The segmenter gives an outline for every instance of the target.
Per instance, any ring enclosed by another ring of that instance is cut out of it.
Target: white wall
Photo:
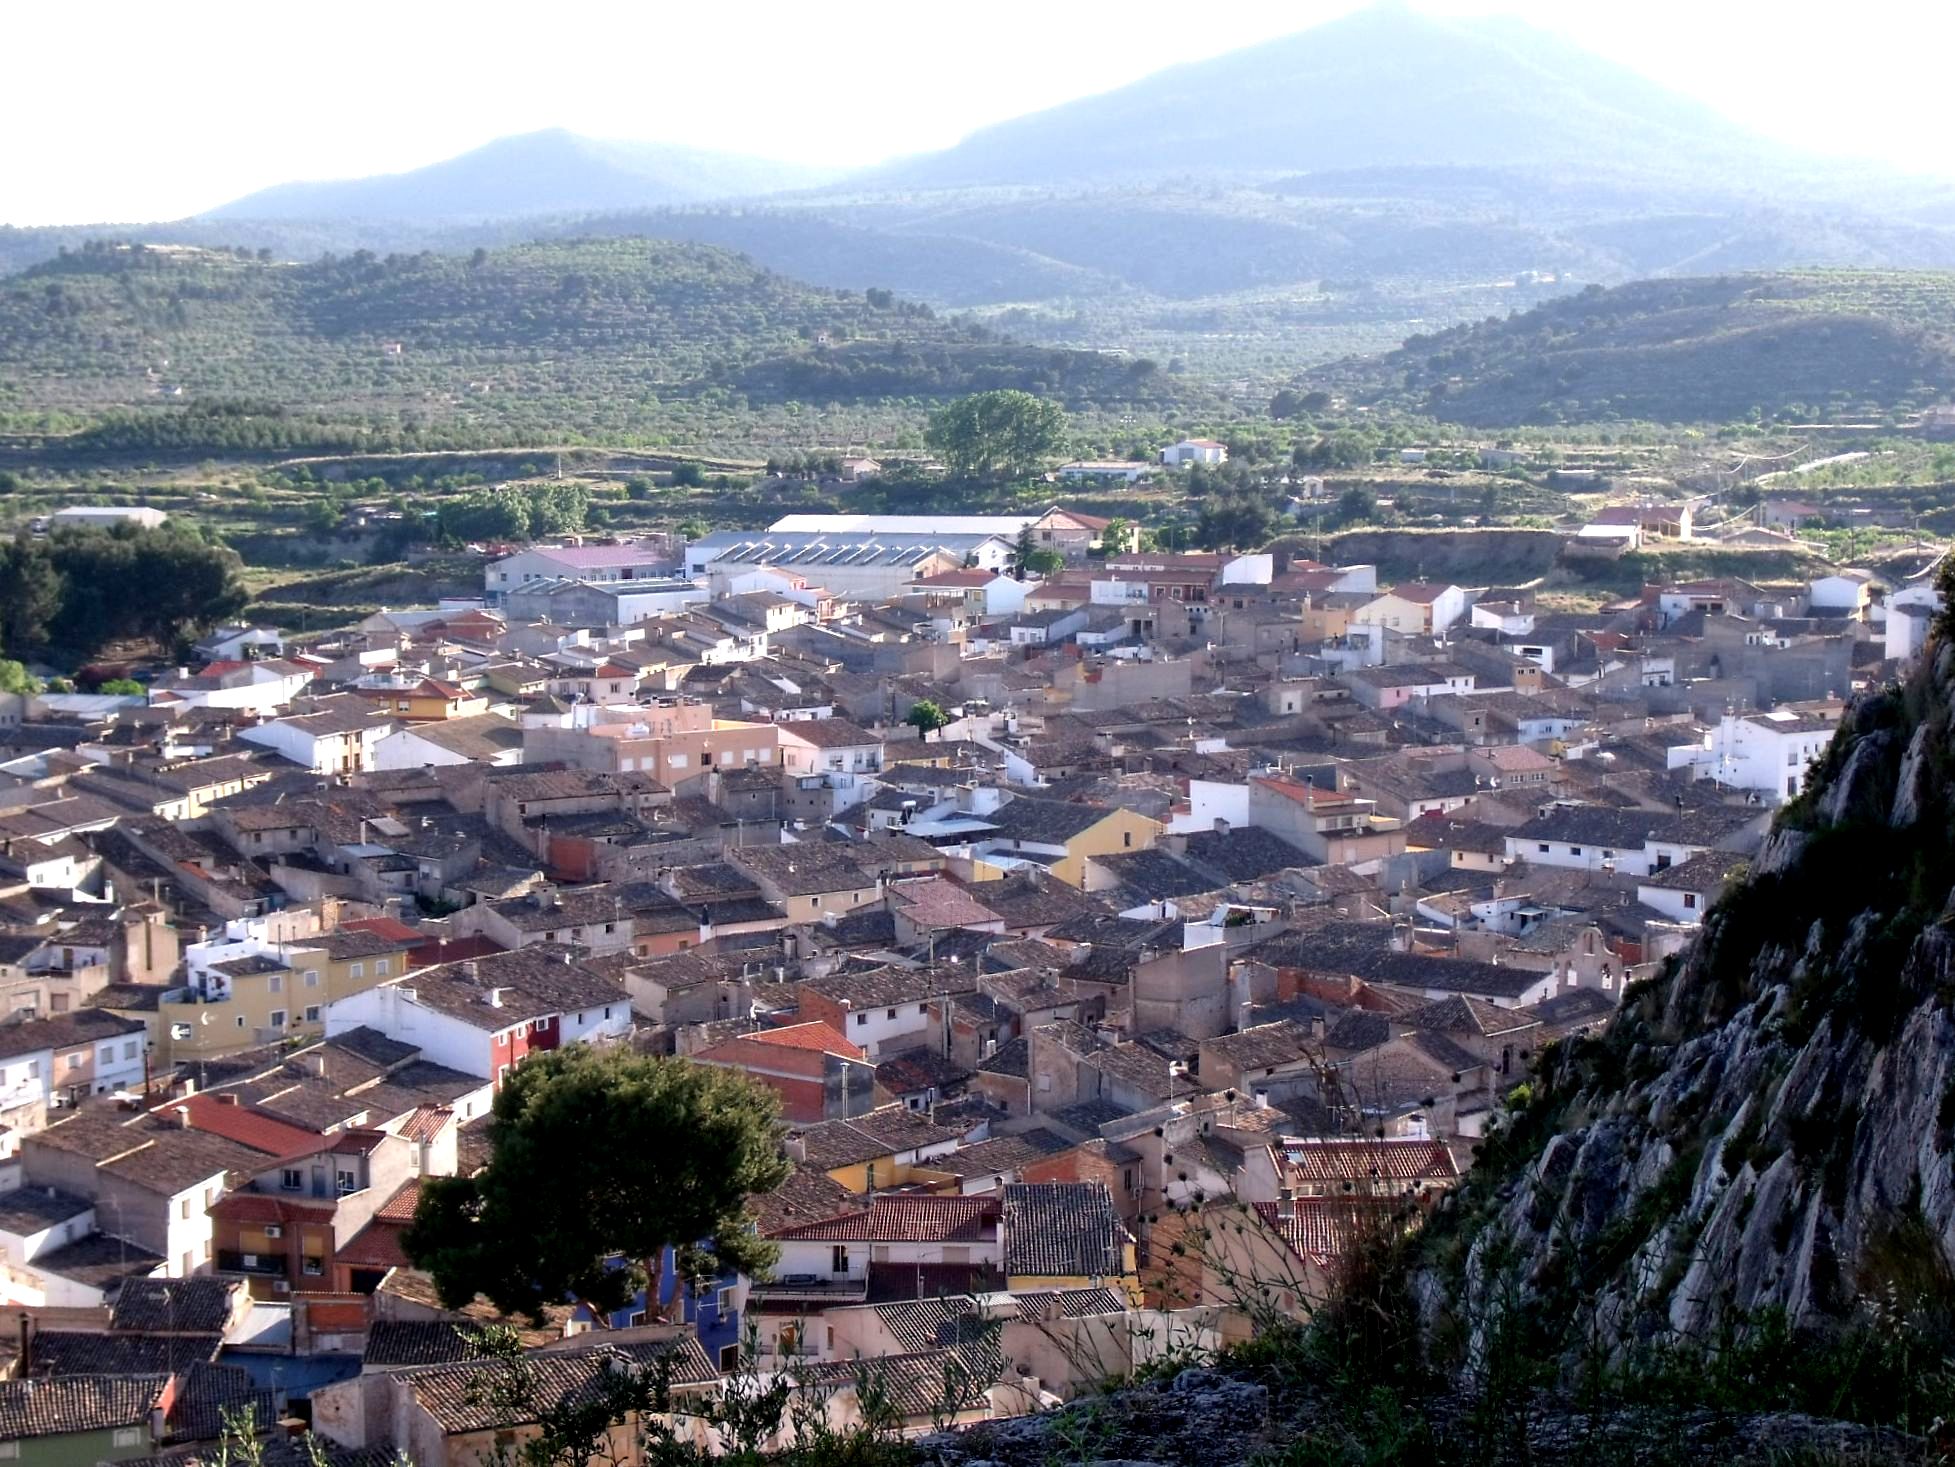
[[[1251,825],[1249,785],[1200,780],[1190,780],[1190,811],[1185,815],[1175,815],[1169,822],[1168,833],[1195,833],[1213,830],[1216,819],[1225,820],[1231,828],[1243,828]]]

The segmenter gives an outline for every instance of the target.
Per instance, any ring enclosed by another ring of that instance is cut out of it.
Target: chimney
[[[323,1048],[314,1054],[314,1065],[315,1073],[321,1078],[328,1078],[328,1058]]]
[[[1269,1092],[1264,1089],[1258,1089],[1253,1093],[1254,1107],[1258,1110],[1268,1110],[1270,1106]]]
[[[28,1312],[22,1311],[19,1315],[19,1352],[18,1373],[21,1379],[31,1379],[33,1370],[33,1318]]]
[[[192,1129],[191,1114],[189,1106],[176,1106],[174,1111],[179,1127],[186,1130]]]
[[[1227,835],[1230,830],[1230,822],[1225,818],[1216,816],[1213,822],[1213,832],[1219,835]]]
[[[239,1098],[235,1092],[227,1092],[219,1094],[216,1098],[218,1104],[235,1107],[239,1105]]]
[[[506,990],[501,987],[493,987],[488,990],[487,1001],[490,1006],[500,1008],[504,1006],[504,995]]]
[[[466,959],[460,963],[460,973],[463,980],[472,983],[479,983],[480,979],[478,962],[474,959]]]

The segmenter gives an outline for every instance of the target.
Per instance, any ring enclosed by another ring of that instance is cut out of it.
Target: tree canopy
[[[482,1293],[502,1309],[540,1319],[545,1306],[576,1298],[604,1311],[619,1309],[651,1281],[664,1247],[677,1248],[684,1275],[709,1278],[722,1267],[762,1273],[772,1262],[773,1249],[747,1229],[743,1208],[748,1195],[776,1188],[789,1172],[777,1136],[778,1100],[774,1093],[737,1072],[623,1050],[578,1046],[534,1058],[512,1072],[495,1098],[493,1160],[479,1175],[428,1181],[403,1243],[409,1257],[432,1274],[443,1299],[456,1308]]]
[[[0,549],[0,644],[17,650],[56,645],[87,656],[112,641],[142,637],[167,647],[185,632],[207,626],[241,609],[248,597],[238,578],[239,560],[234,554],[174,525],[152,530],[120,525],[113,529],[60,530],[46,540],[18,539]]]
[[[912,705],[904,719],[905,723],[915,727],[925,736],[947,725],[951,720],[941,705],[932,700],[921,699]]]
[[[1066,431],[1066,414],[1058,404],[1016,389],[1000,389],[964,397],[938,410],[931,418],[925,440],[952,471],[964,475],[1013,477],[1034,471],[1060,450]]]

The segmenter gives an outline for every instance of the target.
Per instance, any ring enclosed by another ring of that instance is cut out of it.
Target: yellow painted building
[[[1065,856],[1048,868],[1056,878],[1070,885],[1083,888],[1085,879],[1084,862],[1090,856],[1115,855],[1152,848],[1164,828],[1161,822],[1131,810],[1113,809],[1091,825],[1065,841]]]
[[[359,930],[342,930],[285,944],[240,944],[237,958],[213,957],[223,949],[207,950],[203,962],[193,962],[190,983],[166,991],[153,1010],[111,1008],[145,1022],[159,1065],[210,1058],[285,1039],[317,1039],[324,1035],[324,1010],[329,1003],[373,987],[408,971],[408,942]]]

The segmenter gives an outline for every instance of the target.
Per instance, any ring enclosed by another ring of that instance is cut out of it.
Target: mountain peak
[[[1436,18],[1398,0],[1385,0],[1314,27],[1209,59],[1179,64],[1127,86],[983,129],[941,154],[906,161],[891,172],[907,186],[1125,181],[1190,172],[1288,173],[1415,164],[1460,165],[1668,176],[1765,157],[1773,150],[1737,124],[1561,37],[1509,17]]]
[[[205,217],[234,219],[493,218],[638,209],[765,194],[814,185],[825,178],[821,171],[778,162],[660,143],[595,139],[559,126],[495,139],[464,154],[408,172],[350,180],[288,183],[263,190],[210,210]]]

